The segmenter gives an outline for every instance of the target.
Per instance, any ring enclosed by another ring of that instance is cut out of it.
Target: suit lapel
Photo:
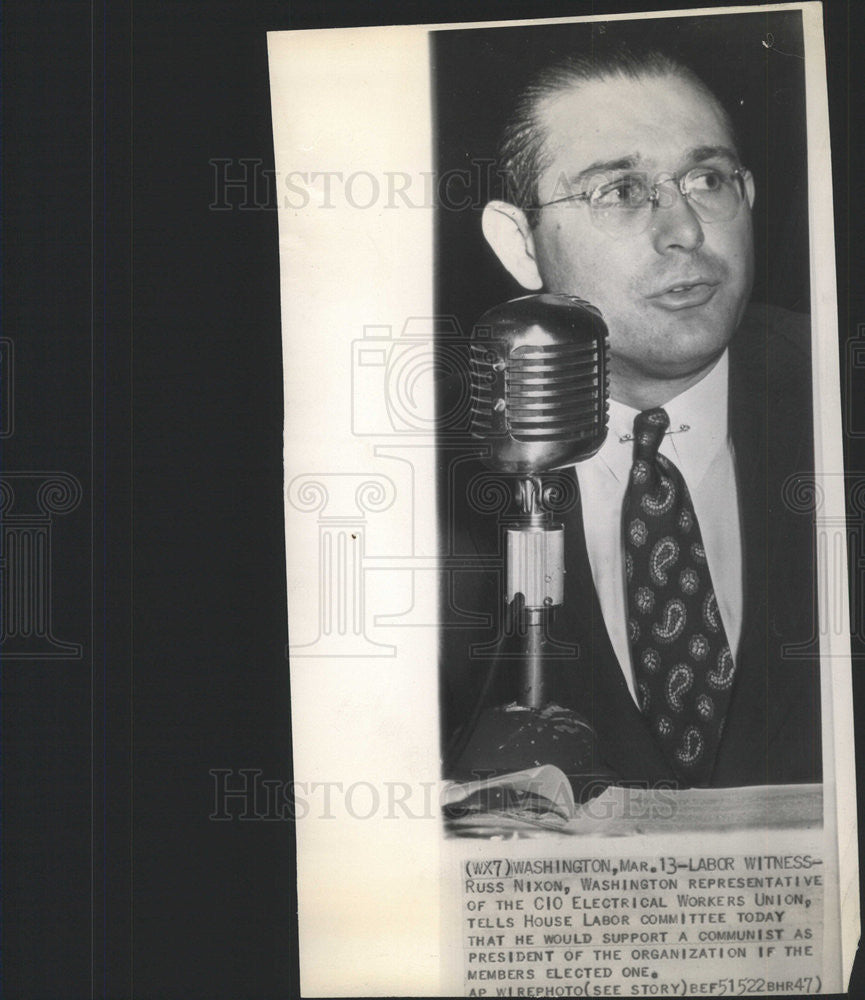
[[[722,784],[763,783],[769,781],[766,749],[770,738],[770,717],[783,710],[784,691],[773,688],[770,701],[770,664],[774,657],[770,624],[770,569],[779,559],[778,545],[789,544],[771,512],[773,495],[776,491],[768,437],[770,396],[767,378],[769,363],[765,323],[753,322],[743,323],[731,347],[729,399],[730,431],[735,455],[742,539],[743,582],[743,626],[737,657],[737,675],[715,773],[716,781]]]
[[[604,759],[611,769],[633,781],[655,782],[674,778],[631,695],[609,638],[592,576],[584,533],[581,503],[577,504],[565,517],[567,563],[565,609],[578,609],[561,622],[561,634],[580,649],[576,661],[569,662],[563,687],[570,702],[587,717],[598,735]],[[575,471],[571,469],[577,496],[579,492]]]
[[[771,556],[767,528],[770,485],[767,425],[768,421],[765,353],[759,364],[741,357],[741,352],[736,348],[743,338],[737,338],[737,344],[731,348],[729,399],[729,423],[735,458],[742,538],[743,588],[743,624],[740,650],[746,649],[756,633],[762,632],[766,613],[768,571]],[[761,349],[765,352],[765,337]],[[758,338],[761,331],[754,331]]]

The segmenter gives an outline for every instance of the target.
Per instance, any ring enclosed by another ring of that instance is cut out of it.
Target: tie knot
[[[648,460],[654,460],[656,454],[660,444],[669,425],[669,416],[663,408],[655,408],[638,413],[634,421],[634,433],[636,456]]]

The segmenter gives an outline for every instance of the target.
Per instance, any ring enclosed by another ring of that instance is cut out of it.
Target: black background
[[[265,30],[339,25],[539,17],[649,9],[658,4],[502,2],[382,3],[247,2],[15,0],[2,7],[3,55],[3,334],[15,344],[15,434],[0,442],[2,471],[61,470],[78,477],[85,493],[79,508],[56,520],[53,538],[54,634],[85,649],[80,661],[2,661],[2,993],[11,998],[119,997],[238,998],[298,997],[293,832],[290,822],[213,822],[213,768],[259,768],[267,778],[291,778],[282,513],[282,404],[276,211],[211,211],[215,184],[209,160],[251,158],[273,167]],[[839,0],[826,4],[842,364],[865,313],[861,281],[862,145],[853,130],[862,100],[863,5]],[[844,370],[847,463],[852,485],[865,473],[861,371]],[[861,626],[855,590],[854,693],[862,717]],[[853,546],[855,580],[861,551]]]

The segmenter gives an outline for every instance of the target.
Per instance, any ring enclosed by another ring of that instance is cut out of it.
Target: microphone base
[[[486,709],[482,713],[448,776],[463,782],[481,780],[545,765],[555,765],[568,777],[576,802],[585,802],[618,779],[602,761],[594,731],[585,718],[575,711],[553,704],[537,707],[528,707],[515,702]]]

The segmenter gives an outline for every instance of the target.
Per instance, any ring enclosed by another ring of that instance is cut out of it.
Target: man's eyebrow
[[[641,158],[639,154],[632,154],[612,160],[602,160],[596,161],[568,178],[570,184],[576,184],[596,174],[600,174],[623,170],[634,169],[640,164]]]
[[[685,158],[686,161],[695,163],[716,158],[723,158],[728,159],[734,162],[738,162],[738,156],[734,150],[729,147],[723,146],[698,146],[687,151]]]
[[[583,181],[595,175],[625,170],[633,170],[645,162],[639,152],[610,160],[599,160],[594,162],[578,172],[567,177],[567,185],[572,186],[577,186]],[[737,153],[731,147],[702,145],[687,150],[683,159],[686,163],[697,163],[717,158],[725,158],[735,163],[739,161]]]

